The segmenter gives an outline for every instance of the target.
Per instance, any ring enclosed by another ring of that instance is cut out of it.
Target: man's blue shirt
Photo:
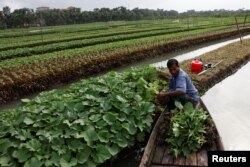
[[[192,83],[192,82],[189,76],[181,69],[180,70],[177,76],[175,77],[172,76],[170,79],[170,82],[169,87],[170,91],[179,91],[183,92],[193,99],[193,100],[198,101],[199,97],[197,89],[196,89]]]

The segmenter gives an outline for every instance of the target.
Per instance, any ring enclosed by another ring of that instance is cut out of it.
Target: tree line
[[[10,8],[6,5],[0,13],[0,29],[9,28],[27,27],[34,26],[49,26],[58,25],[77,24],[95,22],[101,22],[112,21],[125,20],[129,21],[133,20],[152,19],[162,19],[166,18],[170,19],[174,19],[186,17],[222,17],[233,16],[246,15],[250,13],[250,10],[246,10],[240,9],[236,11],[226,10],[201,11],[189,10],[190,11],[180,13],[174,10],[169,11],[160,9],[155,10],[149,9],[143,9],[135,8],[131,10],[124,7],[119,7],[111,9],[109,8],[97,8],[92,11],[83,11],[79,8],[58,9],[38,10],[35,11],[32,9],[27,8],[17,9],[12,12]]]

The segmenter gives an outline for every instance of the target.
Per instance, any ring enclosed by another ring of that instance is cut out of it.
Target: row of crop
[[[116,35],[120,35],[137,33],[153,31],[156,31],[165,29],[170,29],[172,28],[164,27],[153,27],[149,28],[145,28],[131,29],[133,30],[127,29],[126,31],[122,29],[123,30],[115,30],[103,32],[101,33],[95,32],[95,34],[89,34],[83,33],[85,34],[79,34],[79,33],[72,36],[62,36],[58,34],[56,34],[52,37],[54,38],[43,40],[41,43],[41,38],[39,42],[38,41],[30,38],[28,43],[25,42],[27,40],[26,38],[23,44],[17,45],[13,44],[9,46],[3,45],[1,46],[5,46],[0,48],[0,51],[10,50],[13,49],[29,47],[29,48],[32,47],[51,44],[57,43],[68,42],[78,40],[90,39],[103,37],[107,37]],[[181,28],[179,27],[173,27],[176,28]]]
[[[67,30],[70,29],[65,26],[65,31],[63,28],[64,26],[59,27],[54,29],[57,33],[49,35],[43,34],[39,36],[28,36],[24,34],[22,36],[14,38],[6,38],[0,41],[4,41],[2,42],[4,43],[0,42],[1,49],[2,48],[6,47],[10,47],[13,45],[17,45],[30,44],[35,42],[35,41],[39,43],[39,42],[43,41],[44,42],[48,40],[52,40],[60,38],[73,37],[77,37],[78,34],[85,35],[87,35],[93,33],[102,33],[123,30],[135,30],[147,27],[153,28],[153,27],[157,28],[156,27],[160,28],[161,27],[165,28],[166,27],[170,28],[181,27],[187,27],[186,23],[181,23],[183,22],[177,23],[171,23],[164,21],[161,22],[157,21],[155,23],[151,21],[145,21],[147,22],[138,23],[133,27],[114,28],[110,28],[103,30],[97,30],[95,29],[101,26],[99,24],[98,27],[89,27],[87,28],[91,30],[91,28],[96,31],[85,31],[86,27],[80,25],[80,26],[71,27],[72,30]],[[222,24],[216,23],[210,22],[210,21],[205,24],[202,23],[205,21],[201,21],[195,25],[189,25],[191,26],[212,25],[225,25],[228,23]],[[141,26],[141,24],[145,25],[147,26]],[[78,28],[80,27],[84,27],[82,29]],[[106,23],[102,23],[104,24],[103,27]],[[43,31],[47,31],[46,29]],[[41,30],[37,30],[35,31],[39,31]]]
[[[182,27],[187,27],[185,26],[166,26],[160,25],[162,26],[146,28],[126,29],[126,32],[124,29],[118,30],[120,29],[114,30],[108,30],[104,32],[98,32],[98,31],[93,34],[85,34],[87,33],[79,34],[80,33],[70,35],[70,36],[67,35],[55,34],[49,38],[41,40],[41,37],[38,38],[38,40],[30,38],[28,40],[27,38],[23,39],[15,39],[22,44],[17,44],[13,43],[13,40],[9,41],[10,42],[9,44],[7,40],[2,44],[0,44],[0,51],[4,51],[13,49],[31,47],[39,46],[57,43],[68,42],[78,40],[90,39],[103,37],[107,37],[117,35],[121,35],[138,33],[145,32],[172,29],[178,29]],[[231,24],[226,25],[210,24],[208,25],[203,25],[195,26],[195,28],[208,28],[212,26],[231,26]]]
[[[0,41],[0,45],[2,49],[14,46],[25,45],[27,45],[35,43],[39,43],[43,42],[46,44],[47,41],[54,41],[75,38],[83,36],[87,36],[94,35],[110,33],[120,32],[137,30],[146,29],[152,28],[169,27],[167,26],[163,26],[158,25],[158,26],[139,27],[119,28],[111,28],[104,30],[97,30],[90,32],[74,32],[70,33],[60,32],[54,34],[50,34],[37,36],[25,36],[14,38],[7,38]]]
[[[88,46],[97,45],[105,43],[105,44],[110,43],[128,40],[142,38],[154,36],[160,36],[166,34],[171,34],[183,32],[188,32],[202,29],[205,30],[216,28],[218,28],[217,26],[212,26],[208,28],[201,27],[203,28],[192,28],[188,29],[184,28],[175,30],[164,30],[145,32],[133,34],[119,35],[108,37],[103,37],[86,40],[79,40],[67,42],[52,44],[39,46],[31,48],[21,48],[13,50],[6,51],[2,51],[0,54],[0,60],[9,59],[19,57],[24,57],[33,55],[38,54],[43,54],[58,51],[71,49],[80,48]],[[219,28],[222,28],[220,25]]]
[[[155,68],[150,67],[146,67],[141,69],[135,69],[122,73],[118,73],[112,72],[103,76],[81,81],[64,90],[56,90],[43,93],[31,100],[24,98],[21,106],[10,111],[1,112],[0,129],[0,165],[13,167],[18,166],[32,167],[49,166],[64,166],[70,167],[81,165],[87,167],[94,167],[113,157],[123,149],[134,145],[135,141],[144,141],[145,135],[151,128],[152,119],[151,114],[156,109],[152,101],[159,88],[160,82],[157,77]]]
[[[93,31],[104,30],[109,29],[109,26],[103,24],[97,27],[80,28],[80,27],[73,29],[73,30],[61,28],[51,29],[53,28],[45,28],[41,27],[40,29],[21,29],[21,30],[14,33],[2,34],[0,34],[0,39],[6,38],[10,38],[23,37],[23,36],[27,37],[40,35],[44,35],[56,33],[70,33],[87,32]]]
[[[13,38],[27,36],[35,36],[43,34],[45,35],[48,34],[53,34],[58,32],[53,30],[47,31],[42,31],[38,30],[37,32],[32,32],[26,33],[22,32],[24,33],[12,34],[0,35],[0,39],[7,38]]]
[[[135,26],[139,24],[149,24],[153,26],[152,21],[148,21],[144,23],[142,22],[135,23],[137,22],[119,23],[105,23],[80,25],[60,26],[48,27],[42,28],[44,27],[39,28],[31,29],[33,28],[26,29],[22,29],[14,31],[10,31],[8,34],[6,30],[6,33],[0,33],[0,39],[16,38],[25,36],[27,38],[39,35],[45,35],[57,33],[69,34],[70,35],[76,33],[89,33],[93,31],[104,31],[109,29],[113,29],[113,30],[117,29],[121,29],[128,28],[132,26]]]
[[[54,38],[54,39],[70,37],[73,37],[77,35],[83,35],[96,34],[110,32],[116,32],[130,30],[136,30],[154,28],[172,28],[185,26],[182,24],[163,24],[166,22],[164,22],[160,24],[153,24],[149,20],[147,26],[139,26],[118,28],[110,28],[103,30],[96,30],[96,27],[92,27],[93,31],[94,32],[87,32],[83,31],[81,32],[77,25],[75,27],[71,27],[72,31],[71,29],[72,32],[67,32],[70,30],[56,30],[60,28],[55,28],[56,34],[49,35],[43,34],[43,40],[45,41],[50,39],[50,40]],[[8,38],[2,40],[6,41],[6,43],[1,40],[0,43],[1,45],[6,46],[11,46],[9,45],[3,45],[9,43],[13,44],[17,43],[21,41],[23,42],[32,41],[30,42],[37,41],[37,42],[41,41],[41,36],[26,36],[24,33],[24,35],[18,38],[12,38],[8,39]],[[144,23],[141,25],[145,25],[148,22]],[[91,29],[91,27],[88,28]],[[46,30],[47,29],[43,30],[46,31]],[[64,28],[67,29],[69,28]]]
[[[114,25],[110,24],[111,25],[103,23],[99,25],[86,26],[88,25],[81,25],[71,26],[73,25],[66,27],[68,26],[61,26],[47,27],[33,28],[19,29],[15,31],[6,31],[6,33],[1,33],[0,31],[0,39],[5,38],[10,38],[21,37],[25,36],[28,37],[38,35],[44,34],[43,35],[54,33],[72,33],[87,32],[103,30],[106,30],[110,28],[113,28],[121,26],[125,26],[136,25],[136,23],[115,24]]]
[[[115,31],[120,30],[125,28],[112,28],[107,24],[103,23],[102,23],[98,25],[97,24],[89,25],[60,26],[52,27],[44,27],[33,29],[22,29],[14,31],[15,32],[8,33],[9,30],[2,31],[2,32],[0,31],[1,42],[0,43],[3,45],[2,40],[10,42],[14,44],[21,40],[24,40],[24,38],[29,41],[37,40],[37,41],[41,40],[41,36],[45,39],[49,39],[58,38],[58,36],[65,37],[70,37],[74,36],[78,34],[85,34],[85,35],[94,33],[98,32]],[[8,36],[10,36],[8,38],[4,38],[6,34]],[[131,29],[130,27],[125,29]],[[5,32],[7,33],[3,33],[3,32]],[[50,33],[53,32],[52,34]],[[33,34],[31,35],[28,34]]]
[[[95,58],[95,55],[102,57],[103,53],[107,51],[108,55],[111,53],[114,54],[119,54],[120,50],[128,52],[131,52],[136,49],[142,50],[146,50],[149,48],[156,46],[160,44],[161,45],[165,44],[172,40],[176,39],[180,40],[181,38],[185,39],[194,36],[198,36],[203,34],[201,33],[205,33],[205,37],[207,32],[213,32],[216,30],[220,30],[217,28],[213,28],[215,29],[203,29],[192,31],[183,32],[171,34],[164,35],[155,37],[155,36],[150,37],[131,40],[121,41],[113,43],[107,43],[77,49],[70,49],[65,51],[61,51],[40,55],[34,55],[30,57],[22,57],[0,61],[0,69],[4,69],[14,67],[20,68],[19,67],[26,64],[37,63],[48,60],[53,58],[66,57],[70,57],[76,55],[81,55],[85,58],[83,55],[88,55],[89,52],[94,52],[94,54],[90,53],[91,57],[91,58]],[[224,31],[223,27],[222,29],[222,33]]]
[[[0,42],[0,44],[1,48],[8,47],[13,46],[11,45],[16,45],[31,44],[35,42],[44,42],[50,40],[58,39],[63,38],[69,38],[76,37],[80,35],[82,36],[85,35],[100,33],[102,33],[116,31],[116,30],[119,31],[119,29],[108,29],[104,30],[97,30],[93,32],[71,32],[73,33],[58,32],[51,34],[44,34],[33,36],[28,36],[24,35],[19,37],[7,38],[3,38]],[[43,33],[46,30],[42,30]]]
[[[63,33],[73,33],[77,32],[77,33],[81,32],[96,31],[105,29],[109,28],[113,28],[123,26],[123,27],[143,25],[143,26],[147,25],[164,24],[172,22],[170,21],[165,19],[163,20],[151,20],[131,21],[120,21],[104,22],[100,22],[83,24],[65,25],[56,26],[40,27],[21,28],[15,29],[10,29],[0,30],[0,37],[4,37],[6,35],[7,39],[9,37],[13,37],[22,36],[24,35],[28,37],[30,34],[31,36],[34,34],[39,33],[39,31],[44,30],[44,32],[47,31],[51,31]]]

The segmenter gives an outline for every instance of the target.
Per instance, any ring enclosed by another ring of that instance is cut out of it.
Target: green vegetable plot
[[[0,166],[8,166],[12,167],[19,166],[29,167],[52,166],[57,166],[68,167],[75,166],[94,167],[113,157],[124,148],[129,147],[134,145],[135,141],[143,141],[145,133],[150,131],[152,120],[151,113],[156,109],[152,102],[159,87],[160,82],[157,78],[156,69],[152,67],[143,67],[145,68],[134,69],[121,73],[111,72],[103,76],[81,81],[64,90],[55,90],[43,93],[31,100],[23,98],[21,106],[11,111],[2,112],[0,123]]]

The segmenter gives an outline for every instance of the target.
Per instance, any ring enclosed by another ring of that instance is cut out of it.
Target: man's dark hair
[[[177,65],[175,66],[179,67],[179,64],[177,60],[175,59],[169,59],[167,63],[167,67],[170,68],[174,65]]]

